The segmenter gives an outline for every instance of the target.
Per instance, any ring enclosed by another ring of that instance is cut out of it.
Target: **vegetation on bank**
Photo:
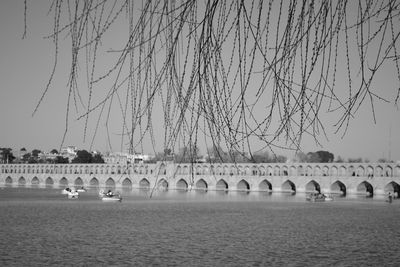
[[[176,154],[170,149],[166,149],[162,152],[158,153],[149,160],[144,163],[154,163],[158,161],[172,161],[180,163],[189,163],[193,162],[206,163],[271,163],[284,163],[288,162],[287,157],[281,155],[271,154],[266,151],[262,151],[251,154],[241,153],[237,151],[229,151],[227,152],[220,148],[208,148],[205,156],[201,155],[198,147],[183,147]],[[73,158],[68,158],[59,153],[55,148],[48,153],[45,153],[38,149],[34,149],[29,153],[25,148],[21,148],[16,157],[11,148],[0,148],[0,163],[44,164],[52,164],[85,163],[91,164],[106,163],[102,154],[97,152],[89,152],[85,150],[78,150]],[[293,162],[316,163],[330,163],[334,162],[339,163],[343,162],[354,163],[366,163],[371,162],[367,159],[357,158],[350,158],[346,160],[339,156],[335,159],[334,154],[327,151],[320,151],[304,153],[299,151],[294,158],[289,161]],[[376,162],[394,162],[383,158],[382,158]]]
[[[34,164],[56,164],[79,163],[104,163],[104,160],[101,154],[97,153],[91,153],[85,150],[78,150],[74,158],[70,159],[69,158],[59,154],[59,153],[55,148],[48,153],[44,153],[38,149],[34,149],[29,153],[25,148],[21,148],[19,152],[19,156],[14,155],[11,148],[0,148],[0,163],[11,163]]]

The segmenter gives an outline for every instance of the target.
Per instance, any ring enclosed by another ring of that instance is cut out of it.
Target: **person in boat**
[[[68,192],[71,192],[71,189],[67,187],[65,190]]]
[[[392,203],[392,199],[393,199],[392,195],[389,191],[388,198],[388,202],[391,203]]]
[[[111,197],[115,196],[114,195],[112,191],[111,190],[108,190],[107,194],[106,192],[106,196]]]

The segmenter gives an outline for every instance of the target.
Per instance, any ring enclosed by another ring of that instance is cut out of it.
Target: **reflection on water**
[[[139,190],[123,191],[123,203],[105,203],[99,199],[97,189],[81,193],[78,200],[70,200],[57,189],[23,188],[1,188],[0,193],[0,266],[34,266],[57,265],[100,266],[112,264],[118,266],[267,266],[271,265],[286,266],[316,266],[320,265],[355,266],[397,265],[400,233],[398,222],[400,218],[400,199],[390,204],[382,200],[362,198],[337,198],[331,203],[306,203],[304,195],[277,194],[215,191],[155,191],[150,199],[151,190]]]

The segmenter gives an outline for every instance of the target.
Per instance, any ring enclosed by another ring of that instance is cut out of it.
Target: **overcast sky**
[[[16,151],[23,147],[30,151],[35,148],[49,152],[53,148],[59,149],[65,127],[66,88],[68,79],[68,66],[61,66],[57,72],[53,83],[44,102],[36,114],[32,116],[35,107],[39,100],[48,80],[53,65],[54,48],[49,41],[42,38],[51,32],[52,18],[45,15],[51,1],[29,1],[27,37],[23,40],[24,24],[24,1],[8,0],[1,0],[0,5],[0,119],[1,124],[0,133],[0,147],[9,147]],[[342,134],[334,134],[333,122],[327,124],[333,126],[327,128],[328,140],[321,138],[322,147],[318,146],[310,140],[306,139],[303,148],[305,152],[320,150],[327,150],[338,156],[346,159],[360,157],[374,161],[380,158],[389,158],[400,161],[400,112],[393,102],[395,93],[392,89],[399,86],[393,69],[385,69],[375,84],[376,88],[392,102],[387,104],[376,102],[376,114],[377,122],[374,124],[371,108],[368,104],[362,106],[349,127],[347,134],[342,138]],[[83,142],[83,122],[71,120],[66,140],[64,145],[74,145],[82,149],[89,149],[91,140]],[[103,152],[107,151],[106,138],[100,135],[93,147]],[[120,137],[117,130],[111,134],[115,152],[119,150],[119,141]],[[151,144],[145,144],[145,153],[152,153]],[[61,56],[71,56],[67,54]]]

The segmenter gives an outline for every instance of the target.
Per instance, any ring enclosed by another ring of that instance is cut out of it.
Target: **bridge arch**
[[[256,175],[256,170],[255,172],[254,168],[250,168],[249,166],[245,166],[244,169],[244,175],[248,176],[251,175]]]
[[[274,168],[272,166],[268,165],[267,168],[267,175],[269,176],[273,176],[274,172]]]
[[[400,185],[397,183],[393,181],[391,181],[391,182],[387,184],[384,188],[384,192],[385,194],[391,192],[389,193],[393,193],[396,196],[398,197],[400,193]]]
[[[297,176],[304,176],[304,167],[301,165],[300,164],[297,168],[297,170],[296,173],[297,171]]]
[[[289,175],[288,169],[289,168],[285,165],[281,167],[281,171],[280,175],[287,176]]]
[[[229,166],[229,168],[226,164],[223,168],[223,175],[233,175],[235,171],[235,167],[233,166]]]
[[[139,167],[139,174],[145,174],[145,169],[143,165]]]
[[[225,191],[229,189],[228,187],[228,183],[223,179],[221,179],[217,182],[216,186],[216,190],[225,190]]]
[[[369,182],[365,181],[363,181],[358,185],[356,189],[358,194],[365,194],[372,197],[374,193],[373,188],[373,187]]]
[[[210,166],[210,170],[209,174],[214,175],[215,175],[215,169],[214,165],[212,165]]]
[[[7,186],[11,186],[13,183],[13,181],[11,177],[9,175],[5,180],[5,185]]]
[[[243,179],[239,181],[237,185],[237,190],[240,191],[250,191],[250,186],[248,182],[244,179]]]
[[[252,176],[256,176],[259,175],[259,170],[257,166],[253,165],[251,168],[250,172]],[[247,168],[249,168],[248,166]]]
[[[351,176],[356,176],[356,172],[353,165],[350,165],[347,169],[348,174],[346,175]]]
[[[139,188],[142,189],[146,189],[146,190],[150,189],[150,184],[149,180],[148,180],[145,178],[144,178],[140,180],[139,183]]]
[[[83,180],[79,177],[77,177],[74,182],[74,185],[78,187],[82,187],[84,183],[83,184]]]
[[[339,172],[337,166],[332,166],[330,170],[330,176],[337,176]]]
[[[378,165],[375,169],[375,176],[380,177],[382,177],[384,173],[383,168],[382,166]]]
[[[114,179],[110,177],[106,180],[105,184],[106,190],[109,189],[114,190],[115,188],[115,184],[116,186]]]
[[[51,177],[47,177],[49,178],[46,178],[45,183],[45,187],[50,188],[52,188],[54,185],[54,181]]]
[[[331,185],[330,190],[331,188],[331,193],[335,194],[339,194],[345,196],[346,194],[346,187],[344,183],[338,180],[336,181]]]
[[[20,186],[25,187],[26,183],[26,179],[25,178],[21,176],[18,180],[18,186]]]
[[[264,180],[260,182],[258,188],[259,186],[259,191],[272,191],[272,184],[266,179],[264,179]]]
[[[195,185],[197,190],[200,190],[207,191],[208,187],[208,186],[207,182],[203,179],[201,179],[197,181]]]
[[[358,166],[356,172],[356,176],[360,177],[365,176],[364,173],[365,175],[365,170],[363,166]]]
[[[314,167],[314,176],[321,176],[322,174],[321,167],[317,165],[317,166]]]
[[[132,188],[132,182],[129,178],[125,178],[122,182],[122,185],[123,189],[127,190],[131,190]]]
[[[99,186],[99,180],[95,177],[93,177],[89,182],[89,186],[94,188],[98,188]]]
[[[158,182],[157,187],[158,189],[162,191],[167,191],[169,187],[169,184],[166,179],[163,178]]]
[[[392,177],[393,175],[393,170],[391,166],[389,165],[387,165],[385,169],[385,176],[388,177]]]
[[[311,181],[307,183],[305,187],[305,191],[309,193],[310,192],[316,192],[321,193],[321,189],[320,184],[315,181],[316,180],[311,180]]]
[[[166,175],[166,167],[164,163],[163,163],[160,165],[159,174],[164,175]]]
[[[395,168],[395,176],[399,177],[400,175],[400,165],[397,165]]]
[[[218,175],[223,175],[224,173],[224,171],[221,165],[219,163],[217,166],[216,164],[215,170],[215,174]]]
[[[31,183],[32,186],[35,187],[39,186],[40,182],[40,179],[39,181],[38,176],[37,178],[36,176],[32,178]]]
[[[305,176],[313,176],[314,171],[313,170],[312,166],[308,165],[305,167]]]
[[[266,170],[264,166],[259,166],[257,171],[257,174],[255,175],[264,176],[266,175]]]
[[[347,172],[347,171],[346,167],[342,165],[342,166],[339,167],[339,174],[338,172],[339,176],[346,176]]]
[[[193,172],[197,175],[202,175],[202,167],[199,165],[195,166],[193,168],[194,171]]]
[[[238,165],[236,169],[236,174],[239,175],[246,175],[245,171],[243,166],[239,165]]]
[[[294,183],[290,180],[286,180],[282,185],[281,187],[282,191],[282,192],[286,192],[295,193],[296,191],[296,187]]]
[[[373,177],[374,175],[374,168],[370,165],[368,167],[367,165],[367,170],[366,170],[368,178],[369,177]]]
[[[327,176],[329,173],[329,167],[326,165],[322,166],[318,166],[318,175],[321,176]]]
[[[61,186],[63,186],[67,187],[69,183],[67,179],[68,178],[62,177],[59,182],[60,187]]]
[[[234,175],[236,169],[234,166],[230,166],[228,169],[228,166],[224,166],[224,175]]]
[[[185,179],[180,179],[176,184],[176,189],[179,190],[187,190],[188,188],[188,184]]]

